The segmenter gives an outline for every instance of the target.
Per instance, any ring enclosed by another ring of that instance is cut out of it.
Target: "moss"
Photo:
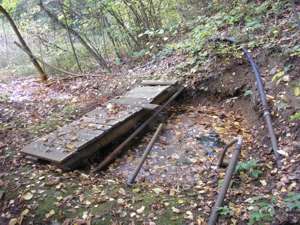
[[[38,207],[35,212],[35,219],[39,221],[44,219],[46,214],[50,212],[52,209],[56,212],[54,213],[58,213],[58,209],[56,205],[54,204],[58,201],[57,200],[55,197],[55,192],[54,190],[50,190],[45,193],[47,194],[46,198],[45,198],[40,201],[38,201]]]
[[[183,215],[179,214],[177,214],[173,213],[171,209],[167,208],[169,209],[165,209],[162,214],[158,219],[156,224],[161,225],[167,225],[165,224],[172,225],[180,225],[184,224],[184,220]]]

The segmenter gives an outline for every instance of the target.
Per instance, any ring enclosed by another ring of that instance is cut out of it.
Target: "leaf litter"
[[[108,170],[100,174],[89,174],[89,171],[80,171],[64,172],[53,165],[43,164],[25,159],[16,151],[38,134],[31,130],[36,125],[50,118],[54,113],[58,113],[56,119],[61,121],[53,127],[38,129],[39,135],[46,133],[74,118],[105,102],[116,93],[112,93],[113,86],[121,93],[143,77],[125,78],[104,76],[102,80],[82,79],[65,82],[56,82],[48,87],[33,80],[11,83],[11,86],[1,85],[0,89],[9,96],[7,102],[0,102],[1,121],[4,125],[1,129],[1,156],[0,188],[8,191],[1,207],[0,222],[15,224],[21,223],[26,224],[31,221],[44,224],[55,224],[57,220],[65,224],[88,224],[97,220],[109,224],[128,223],[167,224],[178,222],[177,224],[205,224],[225,173],[224,169],[216,170],[216,160],[223,144],[229,142],[238,135],[243,135],[245,142],[240,161],[248,160],[254,156],[253,152],[266,147],[256,140],[257,130],[236,112],[226,109],[223,105],[209,106],[194,104],[170,108],[171,116],[166,122],[165,127],[137,179],[137,183],[132,189],[128,189],[125,184],[128,176],[133,170],[152,135],[146,135],[141,141],[110,166]],[[249,209],[251,205],[248,200],[260,194],[269,199],[275,196],[280,207],[287,192],[297,191],[299,177],[293,164],[288,162],[300,160],[299,156],[293,159],[284,159],[284,168],[281,172],[275,169],[270,156],[264,155],[258,159],[262,175],[258,181],[243,171],[234,177],[232,187],[228,193],[226,203],[232,212],[229,220],[233,224],[241,219],[245,221],[249,220]],[[60,111],[71,105],[76,108],[67,119]],[[147,68],[139,68],[146,74],[152,71]],[[281,177],[280,182],[274,182],[275,177]],[[221,223],[226,223],[227,219],[221,217]],[[284,149],[290,155],[293,149]],[[286,140],[280,140],[281,145],[286,144]],[[32,92],[22,93],[24,89]],[[133,70],[130,75],[137,72]],[[127,83],[121,85],[127,79]]]

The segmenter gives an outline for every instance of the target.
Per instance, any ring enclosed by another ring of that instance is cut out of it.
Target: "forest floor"
[[[299,168],[299,123],[287,120],[285,114],[273,113],[280,148],[284,154],[283,167],[279,170],[275,165],[261,114],[253,105],[250,98],[244,95],[245,85],[251,83],[251,72],[246,64],[227,66],[222,77],[209,77],[202,80],[197,77],[185,79],[186,91],[167,112],[164,129],[154,147],[137,180],[137,184],[130,188],[126,186],[127,177],[133,170],[153,133],[151,129],[146,135],[119,158],[105,171],[98,174],[92,174],[88,168],[71,172],[64,172],[55,166],[32,161],[19,153],[20,149],[33,140],[79,117],[97,106],[101,105],[116,95],[120,95],[146,78],[170,79],[178,73],[176,65],[188,60],[181,54],[174,54],[160,61],[114,71],[114,75],[101,73],[79,78],[59,81],[54,80],[44,84],[31,77],[19,79],[3,78],[0,84],[0,113],[1,117],[0,138],[0,224],[147,224],[151,225],[182,224],[205,224],[208,218],[226,170],[216,168],[217,156],[222,147],[238,135],[242,135],[244,141],[238,169],[226,198],[225,206],[221,210],[220,224],[270,224],[299,224],[300,216],[288,206],[299,204],[299,200],[287,197],[299,190],[300,173]],[[210,92],[200,92],[202,84],[209,87]]]

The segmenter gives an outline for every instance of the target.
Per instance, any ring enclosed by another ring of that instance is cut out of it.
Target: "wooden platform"
[[[168,99],[177,89],[177,81],[143,81],[142,86],[132,89],[123,96],[114,99],[108,102],[105,106],[99,107],[88,113],[79,119],[69,124],[64,126],[24,147],[21,151],[26,154],[42,159],[53,162],[60,165],[66,169],[73,169],[90,158],[96,153],[101,150],[114,141],[126,134],[140,122],[147,118],[159,105]]]

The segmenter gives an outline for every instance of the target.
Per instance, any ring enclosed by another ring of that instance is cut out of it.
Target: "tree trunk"
[[[66,15],[64,11],[63,5],[62,3],[61,9],[62,7],[62,12],[64,17],[66,26],[67,28],[67,32],[69,40],[73,54],[77,65],[80,72],[82,73],[82,69],[81,68],[78,57],[76,53],[76,52],[72,39],[70,32],[70,31]]]
[[[141,46],[139,42],[129,30],[126,26],[125,24],[119,16],[112,10],[107,9],[108,13],[115,18],[116,21],[126,33],[132,40],[136,45],[139,49]]]
[[[40,76],[40,78],[42,81],[46,81],[48,78],[47,74],[44,71],[40,65],[35,58],[32,57],[32,53],[30,49],[26,43],[13,20],[7,11],[0,5],[0,13],[1,13],[6,17],[15,33],[17,35],[18,39],[20,42],[22,46],[29,54],[30,59],[34,66],[37,70]]]
[[[43,4],[42,0],[40,0],[40,2],[39,4],[42,10],[45,11],[48,16],[52,19],[54,23],[69,31],[73,36],[77,38],[80,42],[95,59],[99,65],[105,69],[109,69],[106,62],[102,56],[96,53],[88,43],[83,39],[79,33],[70,27],[67,27],[66,24],[65,24],[58,19],[56,15],[52,14]]]

